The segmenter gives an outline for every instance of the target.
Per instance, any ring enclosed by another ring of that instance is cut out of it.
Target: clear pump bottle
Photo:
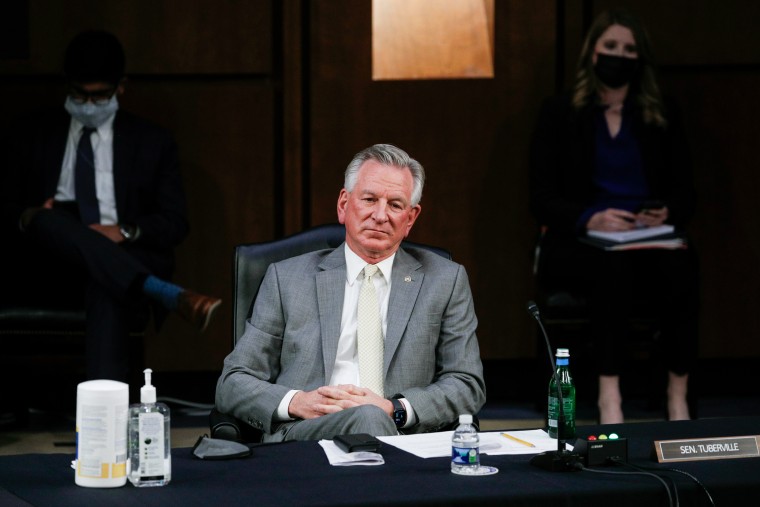
[[[152,369],[144,369],[145,385],[141,388],[139,404],[132,404],[129,409],[128,432],[128,479],[136,487],[162,486],[168,484],[171,479],[170,409],[163,403],[156,401],[156,388],[151,383]]]

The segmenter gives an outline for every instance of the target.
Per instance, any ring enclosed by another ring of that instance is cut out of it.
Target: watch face
[[[399,400],[395,399],[392,401],[394,408],[394,422],[398,428],[399,427],[403,426],[406,422],[407,415],[406,410],[403,404]]]

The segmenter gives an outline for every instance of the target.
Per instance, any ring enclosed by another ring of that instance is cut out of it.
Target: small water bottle
[[[459,425],[455,430],[452,437],[452,450],[451,471],[458,474],[469,475],[476,474],[480,467],[479,442],[479,437],[476,428],[472,425],[473,419],[471,414],[463,414],[459,416]]]

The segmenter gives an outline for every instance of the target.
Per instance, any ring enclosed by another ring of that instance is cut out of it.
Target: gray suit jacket
[[[322,250],[272,264],[263,281],[244,333],[225,360],[216,393],[216,406],[221,412],[231,414],[268,433],[275,431],[278,424],[273,420],[280,402],[290,389],[312,390],[327,384],[331,376],[336,357],[340,329],[346,274],[344,246],[331,250]],[[485,387],[476,330],[477,324],[470,288],[464,267],[426,250],[411,248],[398,250],[394,261],[385,346],[385,394],[401,394],[410,402],[419,421],[405,432],[435,431],[453,422],[460,413],[476,414],[485,402]]]

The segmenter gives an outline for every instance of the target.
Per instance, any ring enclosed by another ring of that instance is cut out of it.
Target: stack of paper
[[[384,464],[384,458],[380,453],[364,451],[354,452],[349,453],[342,450],[331,440],[320,440],[318,443],[323,449],[331,465],[336,466],[371,465],[380,465]]]
[[[652,227],[640,228],[624,231],[606,232],[591,230],[587,232],[588,236],[620,243],[624,242],[641,240],[674,233],[674,228],[671,224]]]
[[[557,450],[557,440],[550,438],[544,430],[537,429],[503,432],[479,432],[480,442],[480,453],[493,455],[516,454],[536,454],[547,451]],[[383,442],[420,457],[425,458],[451,456],[451,440],[453,431],[411,435],[389,436],[381,436],[377,438]]]

